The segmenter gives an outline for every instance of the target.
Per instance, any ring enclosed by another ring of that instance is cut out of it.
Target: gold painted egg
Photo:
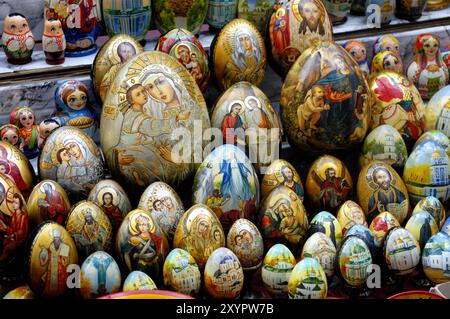
[[[194,134],[194,122],[197,132],[202,132],[210,127],[209,117],[203,96],[191,75],[176,59],[164,53],[156,51],[150,51],[139,54],[122,67],[110,88],[104,103],[101,118],[100,143],[113,177],[122,184],[144,190],[150,183],[161,180],[175,187],[190,176],[195,171],[198,154],[189,150],[201,148],[201,139],[193,144],[179,136],[172,138],[172,133]]]
[[[288,281],[292,271],[296,263],[294,256],[286,246],[282,244],[276,244],[270,248],[264,258],[261,275],[263,284],[273,297],[278,298],[285,298],[288,294]]]
[[[439,130],[450,138],[450,128],[448,118],[448,114],[450,110],[450,85],[447,85],[434,94],[432,98],[429,101],[425,110],[425,131],[434,130]]]
[[[361,225],[368,226],[364,212],[360,206],[354,201],[349,200],[343,203],[339,209],[336,217],[342,229],[343,236],[352,226],[357,225]]]
[[[246,81],[258,87],[263,82],[265,75],[267,60],[265,43],[263,38],[255,26],[249,21],[242,19],[234,19],[223,27],[216,35],[211,45],[213,73],[217,83],[222,90],[226,90],[234,84],[241,81]]]
[[[281,159],[276,159],[267,169],[264,175],[261,185],[261,198],[264,199],[272,190],[281,185],[285,186],[293,190],[297,194],[299,198],[303,201],[304,197],[304,188],[300,177],[298,173],[294,167],[290,163],[285,160]]]
[[[288,293],[289,299],[323,299],[327,296],[328,288],[326,275],[319,262],[314,258],[306,257],[296,264],[289,278],[288,285]]]
[[[316,259],[320,264],[328,279],[333,277],[336,264],[336,259],[337,251],[335,246],[329,237],[325,234],[321,232],[316,232],[309,237],[303,246],[303,250],[301,255],[301,259],[308,257]]]
[[[180,198],[173,188],[163,182],[155,182],[148,186],[141,196],[138,207],[149,212],[153,218],[159,225],[162,229],[170,242],[172,241],[179,221],[181,217],[185,212],[183,204]]]
[[[252,270],[260,267],[264,256],[264,246],[261,234],[257,227],[250,221],[244,218],[236,220],[230,229],[227,236],[227,247],[235,253],[239,260],[243,269],[246,270]]]
[[[435,220],[439,229],[441,229],[445,221],[446,217],[446,213],[443,205],[436,197],[432,196],[427,196],[419,201],[412,212],[413,216],[416,212],[424,210],[431,214]]]
[[[71,209],[67,217],[65,227],[72,237],[73,238],[78,250],[80,260],[83,260],[96,251],[109,251],[112,245],[112,240],[113,232],[111,224],[108,217],[104,212],[100,206],[93,202],[89,201],[81,201],[74,205]]]
[[[225,235],[219,220],[211,209],[202,204],[196,204],[186,211],[184,215],[181,217],[174,235],[173,247],[186,250],[195,260],[200,269],[203,269],[210,255],[219,247],[225,247]]]
[[[429,140],[433,140],[434,141],[442,147],[443,147],[446,153],[450,156],[450,140],[447,136],[447,135],[438,130],[429,130],[431,131],[427,131],[423,134],[420,137],[416,142],[413,148],[413,150],[418,147],[423,143]]]
[[[81,296],[85,299],[93,299],[120,291],[121,285],[121,275],[119,267],[114,258],[104,251],[97,251],[88,256],[81,266],[80,279],[80,290]]]
[[[425,211],[416,211],[416,213],[411,216],[406,224],[405,229],[411,233],[418,242],[422,250],[428,241],[435,233],[439,231],[439,229],[436,222],[431,214]]]
[[[428,279],[437,284],[444,283],[450,281],[450,274],[448,270],[450,250],[450,236],[443,232],[438,232],[433,236],[429,239],[424,248],[422,256],[422,262],[423,270]]]
[[[410,216],[410,204],[406,187],[403,181],[396,171],[389,165],[380,161],[372,161],[361,169],[358,179],[357,188],[357,195],[360,203],[366,215],[367,220],[371,221],[379,214],[387,211],[393,214],[400,224]]]
[[[345,282],[352,287],[359,287],[365,284],[368,276],[367,267],[372,264],[372,257],[369,248],[363,240],[355,236],[349,236],[343,241],[338,253],[337,257],[340,273]]]
[[[334,246],[338,249],[340,246],[342,238],[342,229],[340,224],[338,220],[330,213],[326,211],[322,211],[315,215],[310,224],[309,230],[309,234],[311,235],[317,232],[321,232],[328,236],[331,240]]]
[[[239,297],[244,283],[244,274],[238,258],[232,251],[227,248],[222,247],[215,250],[209,257],[206,264],[204,272],[204,283],[206,291],[212,298],[219,299],[235,299]]]
[[[314,161],[308,172],[306,180],[306,193],[311,203],[316,210],[326,210],[332,212],[336,211],[340,205],[353,196],[353,183],[349,172],[344,163],[334,156],[324,155]]]
[[[8,292],[3,298],[4,299],[35,299],[35,295],[28,285],[24,285],[16,288]]]
[[[339,45],[333,42],[323,42],[318,45],[305,51],[291,67],[282,87],[280,103],[283,126],[289,141],[292,145],[306,151],[322,152],[326,150],[349,149],[358,145],[363,141],[368,129],[370,117],[370,102],[367,83],[365,77],[358,64],[348,52]]]
[[[133,271],[129,273],[124,282],[122,291],[125,292],[129,291],[150,290],[156,290],[157,288],[156,284],[154,282],[148,275],[141,271]]]
[[[165,261],[163,270],[164,284],[166,287],[177,292],[194,297],[199,293],[201,286],[201,273],[193,257],[186,251],[182,249],[176,248],[170,252]]]
[[[400,224],[396,218],[395,217],[395,216],[388,212],[382,212],[373,219],[369,227],[370,231],[372,232],[376,239],[379,246],[381,247],[381,245],[386,234],[391,228],[400,226]]]
[[[419,244],[412,234],[406,229],[400,227],[396,227],[389,230],[389,231],[386,235],[383,246],[383,253],[387,266],[392,273],[398,276],[408,275],[412,273],[420,262],[421,250]]]
[[[129,35],[123,34],[117,34],[104,43],[97,54],[92,65],[91,77],[93,85],[92,86],[95,94],[99,97],[102,102],[104,101],[109,88],[113,82],[120,68],[134,56],[143,52],[143,48],[136,39]]]
[[[67,282],[69,274],[69,266],[78,264],[78,255],[76,246],[70,234],[66,231],[64,227],[52,221],[40,225],[32,242],[29,258],[29,270],[30,286],[34,293],[40,296],[50,298],[62,297],[69,293]]]

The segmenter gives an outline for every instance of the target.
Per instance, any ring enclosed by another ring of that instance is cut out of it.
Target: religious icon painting
[[[400,224],[396,218],[389,212],[385,211],[376,216],[371,222],[369,228],[377,240],[378,246],[382,245],[384,237],[391,228],[400,226]]]
[[[351,200],[348,200],[341,205],[339,209],[336,217],[342,229],[343,236],[349,229],[355,225],[362,225],[368,227],[366,220],[365,214],[361,207],[355,202]]]
[[[277,159],[269,166],[265,172],[261,185],[261,198],[264,199],[272,190],[281,185],[285,186],[293,190],[302,201],[304,197],[304,188],[300,177],[298,173],[292,165],[288,162],[282,159]]]

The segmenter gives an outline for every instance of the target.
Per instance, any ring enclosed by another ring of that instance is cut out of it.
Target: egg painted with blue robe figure
[[[405,229],[409,231],[419,243],[421,249],[423,249],[425,245],[432,236],[439,231],[438,225],[431,214],[425,211],[418,211],[411,216],[406,224]]]
[[[55,93],[56,111],[54,115],[62,126],[72,126],[80,129],[93,138],[96,128],[95,115],[88,105],[89,99],[89,92],[87,86],[81,82],[70,80],[60,84]]]
[[[164,286],[171,290],[194,297],[198,295],[201,287],[201,273],[193,257],[186,251],[182,249],[176,248],[170,252],[165,261],[163,270]]]
[[[441,228],[441,231],[447,233],[450,237],[450,217],[449,218],[448,217]]]
[[[437,233],[429,239],[425,246],[423,250],[422,257],[422,262],[423,270],[428,279],[437,284],[445,283],[450,281],[450,236],[442,231]]]
[[[388,212],[382,212],[373,219],[369,227],[370,230],[375,237],[379,246],[381,247],[384,238],[386,234],[391,228],[400,226],[400,224],[396,218],[395,217],[395,216]]]
[[[355,225],[362,225],[368,227],[368,226],[364,212],[360,205],[355,202],[351,200],[348,200],[340,206],[338,211],[336,217],[342,229],[342,235],[345,235],[346,232]]]
[[[219,219],[226,232],[236,220],[240,218],[245,218],[253,220],[259,206],[260,194],[260,190],[259,181],[254,168],[249,159],[239,147],[230,144],[220,145],[207,156],[199,167],[195,176],[192,191],[192,202],[195,204],[201,203],[209,207],[216,215]]]
[[[448,156],[449,154],[450,156],[450,140],[447,135],[442,132],[438,130],[432,130],[426,131],[426,132],[422,134],[416,142],[413,148],[413,150],[420,146],[423,142],[430,140],[434,141],[442,147],[443,147]]]
[[[325,234],[321,232],[316,232],[309,237],[305,243],[302,250],[301,259],[308,257],[316,259],[320,264],[323,270],[328,278],[332,278],[334,274],[336,264],[336,260],[337,250],[335,246],[329,237]]]
[[[27,64],[32,61],[32,55],[35,44],[35,39],[27,21],[26,17],[19,13],[12,12],[7,14],[3,22],[3,30],[1,39],[5,54],[9,63],[19,65]]]
[[[278,1],[275,0],[239,0],[237,8],[237,18],[245,19],[249,21],[255,25],[260,33],[264,35],[266,30],[267,23],[271,15],[273,9],[273,5]]]
[[[372,264],[373,260],[370,250],[364,241],[358,237],[353,235],[345,238],[338,252],[337,259],[340,275],[348,286],[357,288],[363,286],[366,282],[367,279],[370,274],[367,270],[368,266]]]
[[[118,265],[112,256],[103,251],[97,251],[88,256],[81,266],[80,279],[80,290],[81,296],[85,299],[95,299],[102,296],[112,294],[120,291],[121,285],[121,273]]]
[[[289,71],[282,88],[280,101],[282,122],[284,130],[287,134],[289,142],[294,146],[306,151],[322,152],[325,150],[350,149],[362,142],[368,130],[371,104],[366,79],[358,64],[345,49],[333,42],[322,42],[318,45],[308,49],[298,58]]]
[[[208,0],[208,6],[206,18],[206,22],[212,27],[218,29],[222,28],[222,27],[235,18],[236,18],[237,14],[238,0]]]
[[[22,143],[19,147],[28,159],[33,159],[39,155],[40,135],[40,131],[36,121],[35,113],[30,107],[26,106],[16,106],[10,114],[10,123],[18,127],[20,131],[20,136]]]
[[[433,217],[436,222],[438,228],[441,229],[445,221],[446,215],[445,209],[442,203],[436,197],[432,196],[427,196],[419,201],[416,205],[412,213],[413,216],[416,212],[425,211],[429,213]]]
[[[413,273],[420,262],[421,250],[419,243],[409,231],[401,227],[394,227],[388,231],[383,243],[383,255],[389,270],[396,276],[404,276]]]
[[[425,130],[439,130],[450,138],[450,119],[449,121],[450,113],[450,85],[447,85],[434,94],[432,98],[429,101],[425,110]]]
[[[328,289],[327,278],[323,269],[318,260],[314,258],[306,257],[296,264],[289,278],[288,285],[288,293],[289,299],[325,299],[327,295]]]
[[[366,46],[362,42],[355,40],[350,40],[346,42],[345,42],[343,46],[343,47],[358,63],[365,76],[367,80],[369,79],[369,75],[370,73],[367,60],[367,51]]]
[[[390,23],[394,17],[395,5],[395,0],[366,0],[366,17],[368,18],[368,22],[375,24],[379,23],[383,26]],[[376,15],[377,9],[379,16]]]
[[[384,50],[374,55],[372,59],[371,70],[371,77],[375,76],[379,72],[383,71],[383,70],[395,72],[399,74],[403,74],[403,64],[401,58],[395,53],[390,51]]]
[[[324,0],[322,2],[325,7],[333,26],[335,25],[339,25],[345,23],[347,20],[347,16],[350,11],[352,0]]]
[[[35,299],[36,297],[34,293],[31,289],[28,284],[26,284],[18,287],[10,291],[5,295],[4,295],[2,299]]]
[[[244,273],[238,258],[229,248],[222,247],[215,250],[210,256],[207,261],[204,272],[204,283],[205,289],[209,296],[215,299],[236,299],[240,296],[244,283]]]
[[[367,220],[371,221],[379,214],[387,211],[393,214],[400,224],[407,220],[411,212],[410,201],[408,194],[407,187],[397,172],[389,165],[380,161],[372,161],[361,169],[358,179],[357,188],[357,195],[360,203],[366,215]]]
[[[153,280],[145,273],[141,271],[136,270],[129,273],[124,282],[122,291],[125,292],[129,291],[150,290],[155,290],[158,288],[157,287]]]
[[[354,225],[345,233],[344,238],[344,239],[350,236],[355,236],[363,240],[369,249],[371,253],[373,259],[375,259],[378,254],[379,248],[380,247],[377,240],[375,236],[370,230],[369,228],[363,225]]]
[[[300,176],[297,171],[290,163],[283,159],[275,159],[265,171],[261,185],[261,198],[264,199],[272,190],[281,185],[289,188],[293,190],[303,202],[304,196],[304,188]]]
[[[310,223],[309,230],[309,234],[310,236],[316,232],[320,232],[326,234],[331,240],[336,248],[339,249],[342,239],[342,229],[340,224],[338,220],[330,213],[326,211],[321,211],[314,216]]]

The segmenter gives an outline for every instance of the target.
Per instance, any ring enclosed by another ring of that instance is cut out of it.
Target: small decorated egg
[[[28,285],[24,285],[16,288],[8,292],[3,298],[4,299],[35,299],[35,295]]]
[[[107,253],[102,251],[98,251],[93,253],[85,260],[81,266],[80,279],[80,292],[83,298],[88,299],[93,299],[120,291],[121,285],[121,275],[119,267],[115,260]]]
[[[266,0],[262,1],[250,0],[238,0],[237,13],[237,17],[249,21],[255,25],[261,34],[265,34],[267,23],[271,15],[273,8],[274,3],[278,1],[274,0]]]
[[[378,255],[378,251],[379,245],[374,235],[370,230],[369,228],[363,225],[353,225],[345,234],[344,239],[352,235],[357,237],[363,240],[366,244],[370,251],[372,255],[372,258],[374,258]]]
[[[376,54],[372,59],[371,74],[372,77],[378,73],[384,71],[382,70],[395,72],[399,74],[403,74],[403,66],[401,58],[395,53],[391,51],[384,50]]]
[[[414,145],[413,150],[418,147],[424,142],[429,140],[433,140],[434,141],[442,147],[444,148],[444,149],[448,156],[450,153],[450,139],[442,132],[438,130],[431,130],[425,132],[425,133],[421,135]],[[449,92],[450,94],[450,89]],[[427,109],[428,111],[428,106]]]
[[[326,275],[319,262],[314,258],[306,257],[296,264],[289,278],[288,285],[288,291],[289,299],[323,299],[327,296],[328,288]]]
[[[176,248],[170,252],[165,261],[163,271],[164,285],[171,290],[173,290],[186,295],[190,295],[194,297],[198,294],[201,286],[201,273],[193,257],[186,251],[182,249]]]
[[[443,205],[442,204],[436,197],[432,196],[427,196],[427,197],[420,200],[415,207],[412,213],[414,215],[416,212],[421,211],[426,211],[431,214],[436,222],[438,227],[438,228],[442,228],[443,225],[445,221],[446,215],[446,213]]]
[[[315,215],[310,224],[309,233],[311,235],[317,232],[323,233],[329,237],[336,248],[339,248],[341,243],[342,237],[342,229],[340,224],[338,220],[330,212],[322,211]]]
[[[395,216],[388,212],[382,212],[373,219],[369,227],[370,231],[372,232],[376,239],[379,246],[381,246],[381,245],[386,234],[391,228],[400,226],[400,224],[396,218],[395,217]]]
[[[184,213],[179,222],[174,235],[173,243],[173,247],[186,250],[195,260],[200,269],[203,269],[210,255],[219,247],[225,247],[225,235],[219,220],[212,210],[202,204],[196,204]]]
[[[237,12],[238,0],[215,0],[213,1],[208,1],[208,7],[206,19],[207,23],[214,28],[220,29],[221,28],[236,17]]]
[[[401,55],[401,51],[400,44],[397,38],[395,37],[391,34],[381,36],[375,40],[373,47],[374,51],[374,55],[375,55],[383,51],[387,51],[395,53],[396,55],[400,57]]]
[[[443,283],[450,281],[449,265],[450,247],[450,236],[443,232],[438,232],[428,240],[423,251],[422,258],[422,263],[424,272],[427,277],[433,282],[438,284]]]
[[[337,251],[335,246],[329,237],[325,234],[321,232],[316,232],[309,237],[303,246],[303,250],[301,255],[301,259],[308,257],[314,258],[319,261],[320,264],[327,277],[329,278],[333,277],[336,263],[336,257]]]
[[[363,240],[355,236],[347,236],[343,242],[338,252],[338,263],[341,276],[350,287],[359,287],[364,285],[369,275],[367,267],[372,264],[372,257],[369,248]]]
[[[439,231],[439,229],[436,222],[431,214],[425,211],[416,211],[410,218],[406,224],[405,229],[410,232],[419,243],[421,249],[423,249],[425,245],[428,241],[435,233]]]
[[[270,248],[264,258],[261,275],[264,285],[273,297],[278,298],[288,297],[288,281],[292,271],[296,263],[294,256],[286,246],[282,244],[276,244]]]
[[[420,261],[420,248],[419,244],[412,234],[404,228],[398,227],[393,227],[386,235],[383,246],[383,254],[385,258],[385,261],[390,271],[394,274],[400,276],[409,274],[413,272]]]
[[[304,196],[304,190],[302,182],[300,177],[298,173],[294,167],[290,163],[285,160],[281,159],[277,159],[266,169],[261,185],[261,198],[265,198],[272,190],[281,185],[285,186],[293,190],[303,202]]]
[[[439,130],[450,138],[450,120],[448,119],[450,112],[450,85],[447,85],[434,94],[432,98],[429,101],[425,110],[425,130]]]
[[[209,257],[206,263],[204,274],[204,283],[206,291],[212,298],[219,299],[235,299],[239,297],[244,283],[244,274],[238,258],[232,251],[227,248],[222,247],[215,250]]]
[[[343,236],[352,226],[357,225],[361,225],[368,226],[364,212],[360,206],[356,202],[349,200],[342,204],[339,209],[336,217],[342,229]]]
[[[264,249],[263,239],[260,232],[256,226],[250,221],[244,218],[236,220],[230,229],[227,236],[227,248],[233,251],[240,261],[243,270],[252,270],[260,267],[263,259]]]
[[[148,275],[141,271],[133,271],[129,273],[124,282],[122,291],[125,292],[129,291],[150,290],[156,290],[157,288],[156,284],[154,282]]]

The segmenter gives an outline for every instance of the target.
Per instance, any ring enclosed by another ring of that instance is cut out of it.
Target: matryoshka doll
[[[40,139],[39,143],[39,147],[42,148],[43,147],[46,140],[51,133],[58,128],[62,126],[56,118],[49,118],[44,120],[39,124]]]
[[[350,53],[350,54],[356,61],[359,65],[361,70],[363,71],[366,76],[367,80],[369,75],[369,70],[367,60],[367,51],[365,46],[362,42],[355,40],[351,40],[346,42],[343,46],[346,51]]]
[[[61,64],[65,62],[64,54],[66,47],[66,41],[64,33],[62,27],[61,21],[52,18],[45,21],[44,27],[44,31],[42,39],[43,47],[46,58],[47,64],[54,65]]]
[[[20,131],[20,136],[23,140],[22,144],[23,148],[22,150],[26,157],[30,159],[34,158],[38,155],[39,149],[39,142],[40,136],[39,127],[36,123],[34,111],[30,108],[25,106],[16,109],[11,113],[10,117],[11,123],[19,127]]]
[[[440,51],[440,42],[437,36],[427,33],[418,36],[415,43],[415,58],[410,64],[407,69],[407,77],[416,85],[423,99],[430,99],[434,93],[447,84],[449,79],[449,74],[446,64],[443,62]]]
[[[403,65],[401,60],[398,55],[393,52],[385,50],[376,54],[373,58],[372,61],[371,73],[374,74],[380,72],[384,70],[391,71],[401,74],[403,73]]]
[[[16,125],[10,124],[6,124],[0,127],[0,140],[8,143],[20,149],[22,148],[21,141],[20,130]]]
[[[30,29],[26,18],[22,14],[16,13],[12,13],[5,17],[3,26],[2,43],[9,63],[14,64],[25,64],[31,62],[32,58],[31,58],[35,42],[34,37]]]
[[[375,55],[383,51],[388,51],[392,52],[397,55],[400,60],[401,60],[401,53],[400,44],[397,38],[390,34],[386,35],[384,35],[380,37],[375,41],[373,46],[374,50],[374,55]]]

